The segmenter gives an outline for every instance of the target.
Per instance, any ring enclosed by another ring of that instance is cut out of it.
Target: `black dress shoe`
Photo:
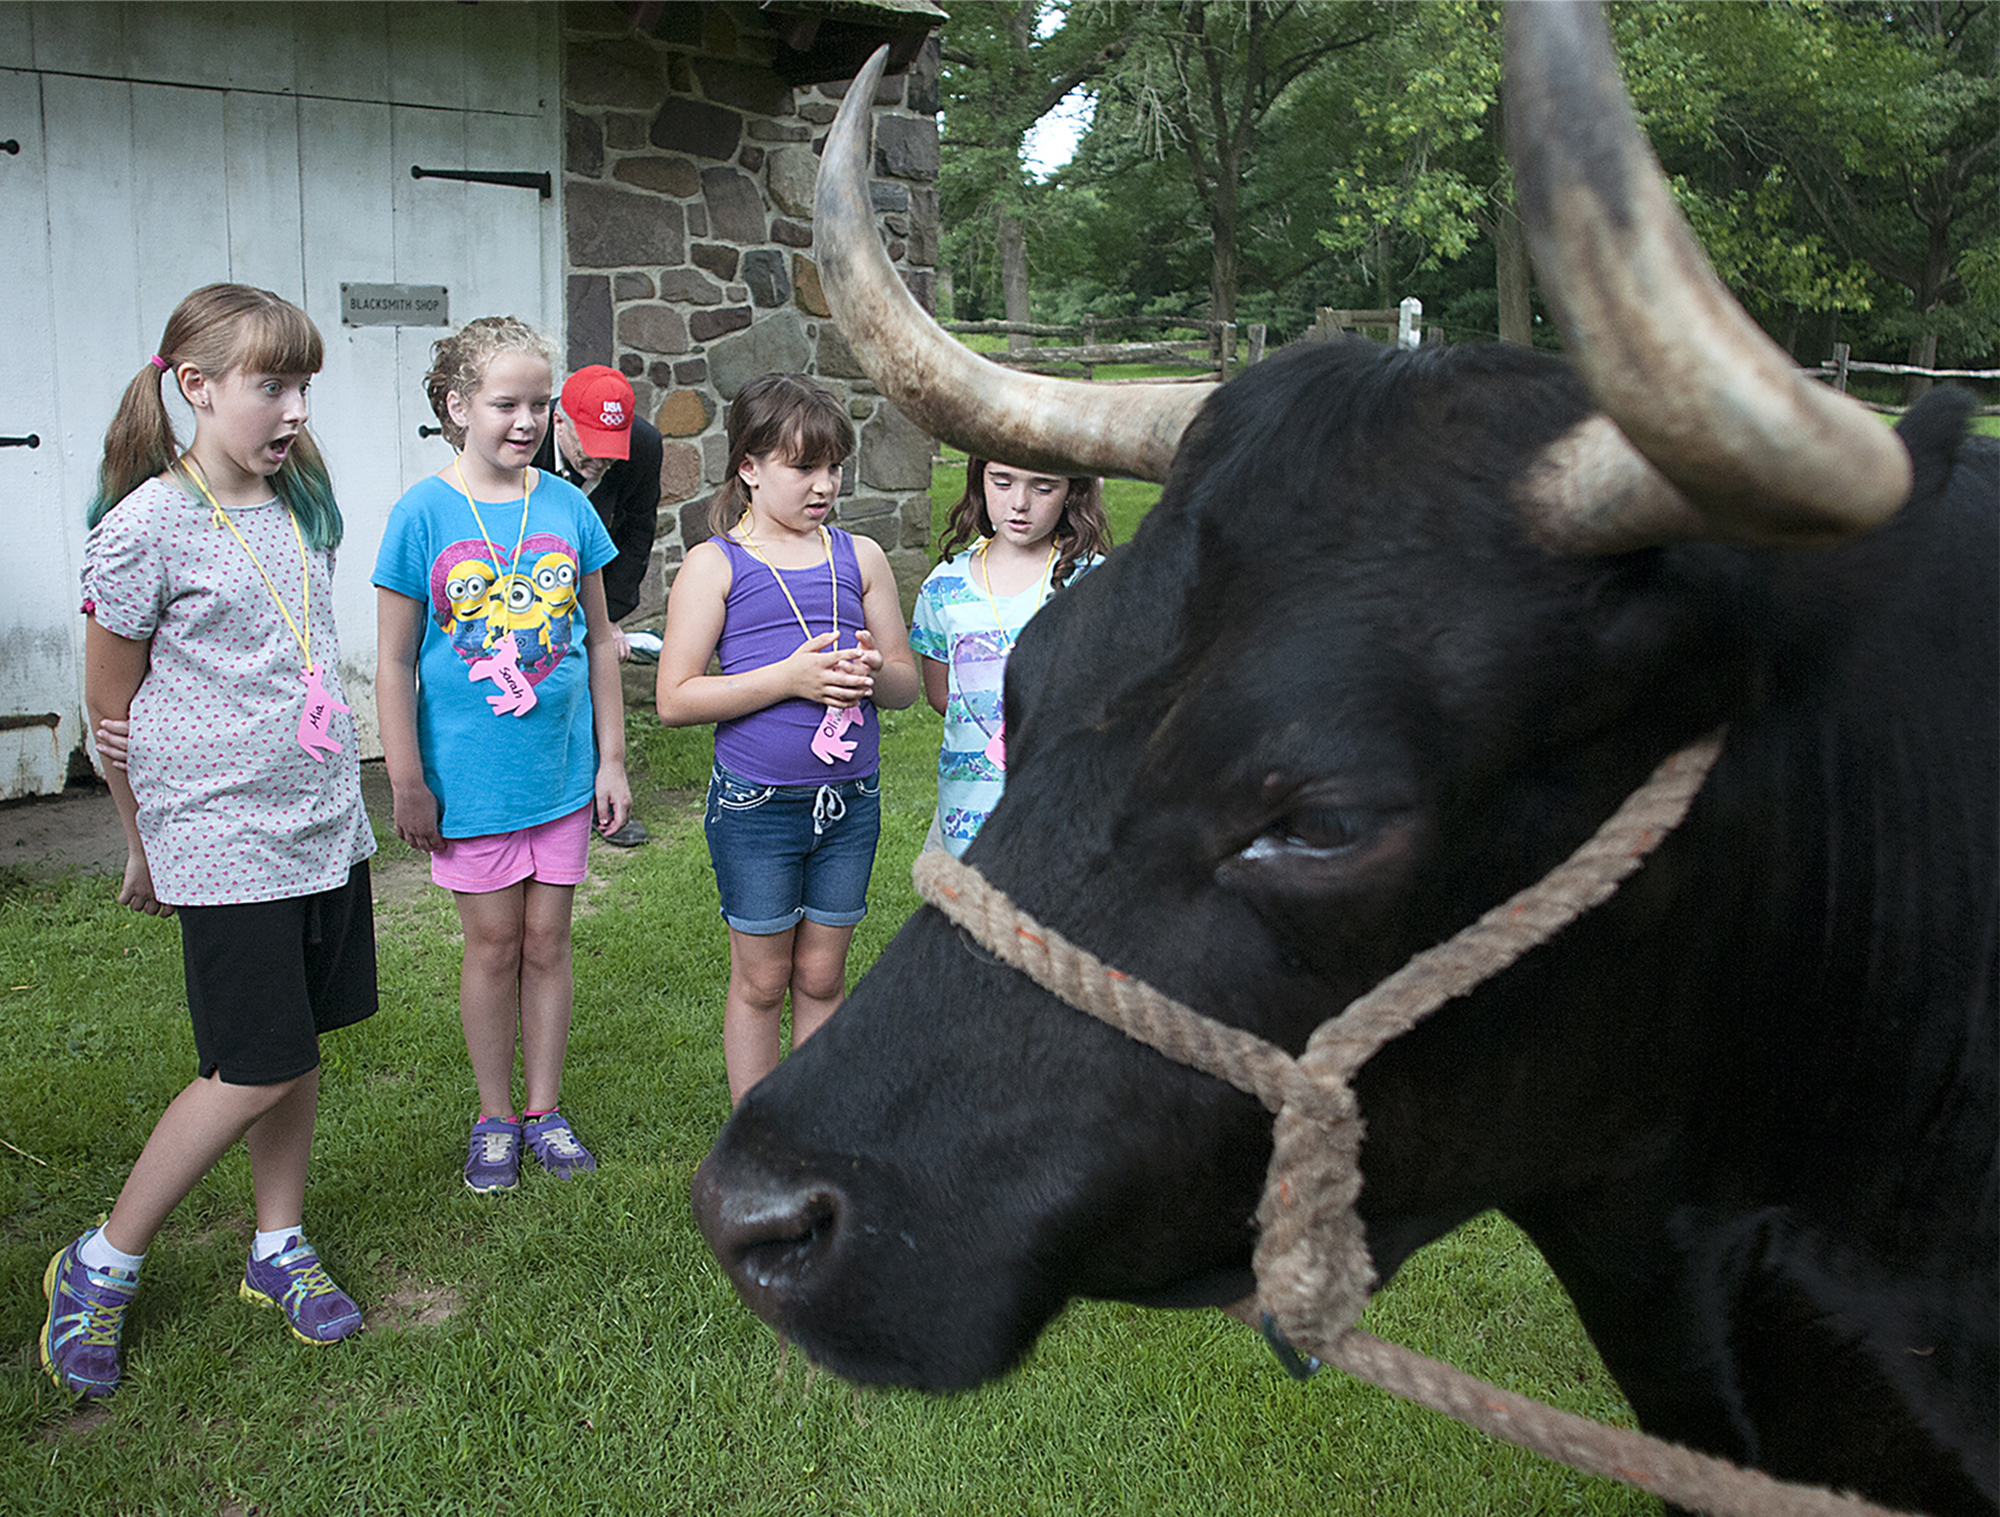
[[[634,847],[649,841],[650,835],[644,824],[636,818],[630,818],[619,830],[603,835],[605,842],[613,846],[624,848]]]

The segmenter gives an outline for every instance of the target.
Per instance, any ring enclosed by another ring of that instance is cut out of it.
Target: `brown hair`
[[[1113,545],[1113,536],[1103,504],[1101,480],[1091,476],[1068,476],[1068,490],[1052,536],[1058,553],[1051,575],[1052,589],[1066,585],[1077,563],[1101,555]],[[951,511],[939,558],[942,563],[977,538],[990,538],[996,533],[984,497],[985,471],[995,461],[974,457],[968,459],[965,491]]]
[[[213,381],[235,371],[260,374],[316,374],[323,365],[323,342],[315,325],[301,309],[270,291],[238,284],[219,283],[201,287],[184,298],[169,316],[155,356],[144,364],[128,385],[105,436],[96,492],[87,516],[92,527],[139,484],[174,469],[181,452],[161,391],[164,377],[189,364]],[[308,430],[301,429],[271,484],[300,525],[303,535],[315,548],[330,549],[340,541],[342,525],[323,457]]]
[[[771,372],[747,383],[730,405],[725,423],[729,447],[725,481],[709,503],[708,532],[724,534],[738,523],[749,506],[749,494],[739,470],[746,459],[776,454],[789,463],[810,468],[841,464],[855,450],[855,429],[840,402],[808,376]]]
[[[504,352],[521,352],[541,359],[549,365],[552,377],[555,369],[555,348],[550,340],[528,324],[508,315],[478,318],[433,345],[431,367],[424,380],[426,396],[448,442],[454,449],[462,448],[466,431],[450,417],[447,398],[452,392],[468,399],[477,391],[492,360]]]

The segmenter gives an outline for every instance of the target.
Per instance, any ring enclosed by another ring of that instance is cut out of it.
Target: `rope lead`
[[[1355,1202],[1361,1191],[1359,1155],[1364,1124],[1350,1079],[1374,1052],[1449,1000],[1464,995],[1606,899],[1681,822],[1722,749],[1720,730],[1670,756],[1581,847],[1538,882],[1409,963],[1316,1030],[1298,1060],[1252,1033],[1213,1020],[1105,963],[1026,914],[974,869],[942,852],[919,855],[912,874],[918,894],[990,952],[1063,1001],[1170,1057],[1253,1095],[1275,1114],[1273,1156],[1258,1214],[1257,1307],[1252,1315],[1288,1372],[1302,1379],[1324,1361],[1382,1389],[1578,1469],[1600,1474],[1716,1517],[1900,1517],[1859,1498],[1786,1482],[1634,1431],[1612,1428],[1486,1384],[1451,1367],[1353,1329],[1376,1284]]]

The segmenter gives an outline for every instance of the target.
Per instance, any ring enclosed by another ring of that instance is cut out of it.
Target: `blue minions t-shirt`
[[[456,484],[431,475],[414,486],[393,507],[374,569],[373,584],[424,603],[427,613],[419,658],[418,736],[426,781],[441,805],[440,833],[458,839],[509,832],[567,816],[593,800],[596,764],[581,591],[583,579],[615,558],[616,548],[586,495],[558,477],[538,471],[524,511],[522,499],[477,501],[477,513]]]

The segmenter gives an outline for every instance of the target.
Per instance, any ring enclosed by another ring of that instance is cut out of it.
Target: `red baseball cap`
[[[561,395],[561,407],[575,427],[584,450],[590,457],[624,459],[629,457],[631,425],[635,406],[634,391],[624,375],[605,365],[589,365],[573,373],[564,384]]]

